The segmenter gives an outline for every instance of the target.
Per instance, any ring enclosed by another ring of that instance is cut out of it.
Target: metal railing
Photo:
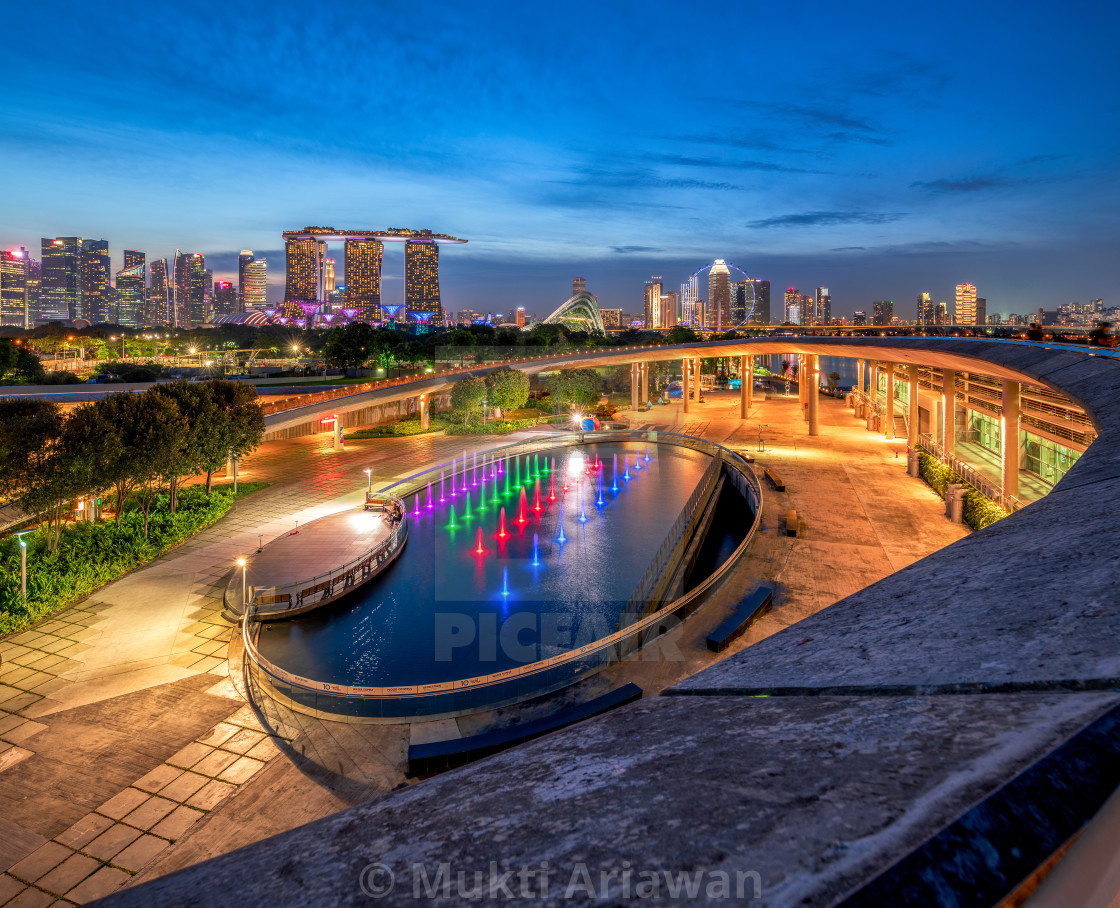
[[[407,540],[408,523],[403,500],[391,495],[366,497],[366,505],[378,505],[384,509],[399,508],[401,518],[388,537],[371,550],[342,565],[308,579],[278,587],[272,587],[255,584],[249,602],[253,618],[264,620],[278,618],[306,608],[311,604],[320,605],[340,596],[369,579],[397,554]]]
[[[1001,490],[974,468],[955,456],[947,454],[942,446],[933,440],[930,434],[920,434],[919,439],[919,447],[948,466],[961,478],[962,482],[989,499],[1009,512],[1013,512],[1023,507],[1024,503],[1014,496],[1004,496]]]
[[[722,580],[753,542],[762,517],[762,490],[757,478],[743,457],[716,444],[688,436],[654,432],[627,431],[607,433],[583,433],[591,440],[629,440],[676,445],[710,453],[734,471],[733,483],[745,494],[754,512],[752,524],[731,556],[699,585],[671,603],[598,640],[543,660],[483,676],[430,684],[387,687],[350,686],[318,681],[287,672],[261,655],[256,644],[260,624],[243,621],[243,636],[248,677],[269,695],[296,708],[344,719],[392,719],[453,714],[498,706],[565,687],[609,665],[621,651],[638,648],[659,636],[660,626],[671,616],[687,615],[703,604],[706,593]],[[581,443],[578,434],[542,442],[525,442],[499,448],[507,453],[531,453],[544,447]],[[439,466],[393,484],[392,488],[423,486],[430,473],[439,474]]]

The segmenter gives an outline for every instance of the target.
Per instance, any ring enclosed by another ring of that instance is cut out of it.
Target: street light
[[[371,471],[370,467],[363,470],[367,475],[367,494],[372,492],[372,482]]]
[[[245,557],[237,558],[237,564],[242,568],[242,594],[243,610],[247,611],[248,607],[247,598],[247,563]]]
[[[20,547],[21,563],[21,593],[22,599],[26,604],[26,561],[27,545],[22,536],[26,533],[34,531],[32,530],[24,530],[15,534],[18,539]]]

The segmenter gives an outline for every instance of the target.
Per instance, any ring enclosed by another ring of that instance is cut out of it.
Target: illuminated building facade
[[[814,324],[824,326],[828,326],[831,322],[831,296],[827,287],[817,287],[814,292]]]
[[[977,295],[976,287],[970,283],[966,282],[956,285],[955,291],[955,323],[961,325],[973,325],[978,324],[976,307]]]
[[[286,240],[286,274],[284,316],[289,317],[300,317],[304,314],[298,303],[303,302],[324,300],[325,267],[326,257],[326,242],[315,237],[290,238]]]
[[[29,320],[27,284],[29,272],[29,257],[24,247],[15,250],[0,252],[0,326],[24,328],[30,327]]]
[[[357,310],[356,320],[368,323],[380,322],[384,317],[381,305],[380,285],[383,260],[383,245],[380,241],[360,238],[348,238],[344,245],[345,288],[343,297],[345,306]]]
[[[81,237],[41,238],[41,248],[40,321],[69,320],[82,317],[81,249],[82,241]]]
[[[802,317],[801,306],[802,298],[799,292],[793,287],[789,287],[786,292],[784,299],[784,322],[795,325],[800,325],[802,322]]]
[[[239,285],[238,289],[240,312],[266,308],[267,276],[267,258],[256,258],[252,251],[244,250],[239,257]]]
[[[620,330],[623,326],[622,309],[600,309],[600,313],[604,326],[605,330]]]
[[[220,280],[214,283],[213,296],[213,312],[215,316],[235,314],[238,310],[238,296],[237,289],[232,282]]]
[[[660,311],[659,320],[662,328],[669,328],[675,326],[678,320],[678,295],[676,291],[669,290],[662,293],[660,299]]]
[[[582,277],[573,278],[572,296],[573,296],[586,291],[586,279]]]
[[[328,300],[330,292],[334,290],[336,286],[335,279],[335,260],[329,257],[325,259],[324,274],[323,298]]]
[[[421,313],[431,313],[430,324],[442,324],[442,313],[438,269],[438,258],[439,248],[435,243],[410,241],[405,244],[405,308],[407,313],[415,318]]]
[[[644,293],[644,323],[647,330],[662,328],[661,317],[662,276],[652,276],[645,282]]]
[[[867,316],[865,311],[858,310],[853,314],[852,325],[858,327],[867,326]]]
[[[205,261],[201,253],[185,254],[176,249],[173,280],[173,323],[175,327],[187,329],[203,324],[205,320]]]
[[[526,316],[525,307],[520,306],[516,308],[515,319],[515,324],[520,328],[524,328]]]
[[[917,322],[919,326],[935,325],[935,308],[930,295],[928,292],[923,292],[917,296]]]
[[[134,328],[143,327],[146,306],[145,265],[141,263],[124,269],[116,273],[116,323],[122,326]]]
[[[873,324],[876,326],[891,326],[893,319],[893,301],[887,300],[882,301],[875,301],[873,304]]]
[[[170,325],[172,309],[170,304],[172,297],[169,279],[168,263],[166,259],[156,259],[151,263],[149,287],[146,299],[146,304],[140,320],[143,325],[158,327]]]
[[[731,316],[731,289],[730,270],[723,259],[716,259],[709,271],[708,283],[709,287],[707,320],[705,324],[710,330],[723,331],[732,325]]]
[[[134,250],[124,250],[123,268],[127,270],[138,266],[143,267],[146,265],[146,253]]]
[[[110,311],[111,299],[111,268],[108,241],[86,239],[81,242],[81,289],[82,311],[81,316],[93,324],[104,323],[112,320]]]
[[[749,316],[749,325],[769,325],[771,321],[771,307],[770,296],[771,286],[769,280],[753,279],[755,298],[753,313]]]

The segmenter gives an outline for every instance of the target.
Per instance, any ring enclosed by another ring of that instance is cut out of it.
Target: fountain
[[[446,502],[445,493],[445,476],[444,471],[441,470],[441,474],[440,489],[441,489],[439,501],[441,504]]]
[[[501,595],[506,596],[510,595],[508,576],[508,566],[504,566],[503,571],[502,588]]]
[[[477,546],[473,553],[479,556],[483,556],[487,553],[483,543],[483,531],[481,525],[477,531]]]
[[[560,508],[558,523],[559,525],[559,533],[556,541],[562,546],[568,540],[564,533],[564,516],[563,507]]]
[[[539,556],[539,551],[538,534],[534,532],[533,539],[533,557],[530,563],[533,567],[539,567],[541,563]]]
[[[453,529],[457,528],[455,517],[455,511],[454,504],[452,504],[449,509],[450,513],[450,520],[449,518],[448,528]]]
[[[418,491],[414,498],[414,506],[413,517],[419,517],[420,513],[419,496]]]
[[[486,502],[485,483],[486,479],[484,470],[484,476],[480,483],[479,496],[479,501],[477,511],[481,514],[486,511]]]
[[[527,504],[525,491],[522,487],[520,494],[520,504],[518,517],[516,522],[523,527],[528,519],[526,512],[527,510]]]
[[[477,452],[474,452],[473,456],[472,479],[472,486],[478,486],[478,461]]]
[[[507,471],[504,475],[504,487],[502,495],[503,498],[507,498],[510,494],[510,484],[509,475]]]
[[[500,513],[499,531],[497,535],[499,539],[505,539],[509,537],[509,534],[506,527],[506,519],[504,506],[502,507]]]
[[[534,454],[533,459],[533,478],[538,479],[540,475],[538,455]]]
[[[645,449],[644,460],[647,464],[651,462],[651,459],[649,455],[649,446],[647,445]]]
[[[588,519],[585,511],[583,498],[582,491],[579,497],[580,510],[580,514],[578,519],[581,523],[585,523]]]
[[[520,457],[515,458],[515,472],[514,481],[513,485],[516,487],[521,485],[520,478]]]
[[[598,477],[598,494],[596,503],[598,507],[602,508],[605,504],[605,500],[603,494],[603,479],[602,472],[599,472]]]
[[[463,518],[465,522],[469,522],[471,518],[470,503],[470,494],[468,490],[465,495],[464,510]]]
[[[542,509],[540,494],[540,481],[538,478],[535,483],[535,496],[533,510],[539,515]]]
[[[549,487],[549,492],[548,499],[550,503],[555,502],[556,500],[554,477],[554,475],[550,474],[549,479],[550,484]]]
[[[618,481],[617,458],[617,454],[613,455],[612,472],[612,482],[611,491],[616,494],[619,490]]]
[[[642,468],[641,463],[641,459],[636,451],[635,453],[634,468],[636,470],[641,470]]]
[[[624,466],[623,479],[628,482],[632,479],[631,478],[629,467],[629,454],[624,455]]]
[[[432,485],[430,480],[427,484],[427,507],[430,511],[433,507],[432,490]]]

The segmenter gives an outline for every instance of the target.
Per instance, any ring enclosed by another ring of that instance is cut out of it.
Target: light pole
[[[21,595],[24,602],[26,602],[26,553],[27,547],[22,535],[19,539],[21,559]]]
[[[367,468],[363,470],[367,475],[367,495],[372,492],[372,482],[371,469]]]
[[[242,558],[237,559],[237,564],[242,568],[242,593],[243,611],[246,611],[248,607],[247,598],[247,564],[246,560],[243,556]]]
[[[232,459],[233,467],[233,493],[236,497],[238,490],[238,459],[235,454]]]

